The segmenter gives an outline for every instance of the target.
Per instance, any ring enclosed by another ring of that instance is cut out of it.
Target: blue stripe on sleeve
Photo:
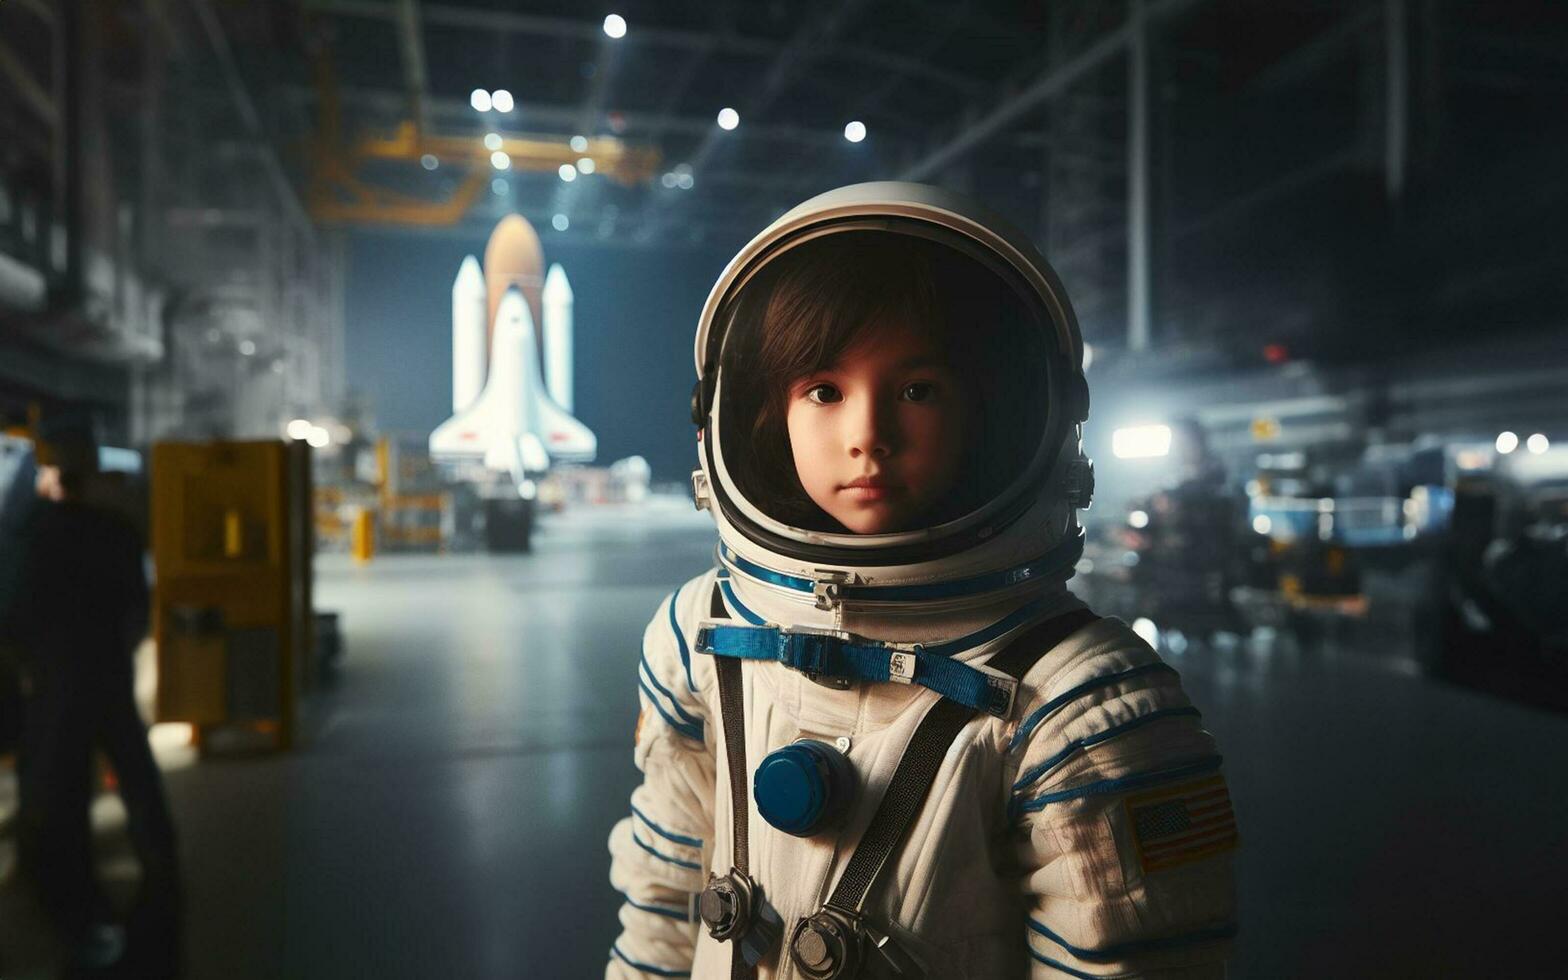
[[[669,712],[665,710],[657,695],[639,677],[639,686],[648,697],[650,701],[669,726],[679,733],[700,743],[704,741],[703,729],[700,724],[693,725],[682,722],[671,716]]]
[[[1105,730],[1069,742],[1057,753],[1029,769],[1012,785],[1015,796],[1076,753],[1104,742],[1158,720],[1174,717],[1197,717],[1201,714],[1196,707],[1183,707],[1157,710]]]
[[[1014,751],[1025,741],[1044,718],[1068,703],[1097,688],[1150,673],[1165,671],[1175,674],[1175,669],[1161,661],[1093,678],[1078,685],[1040,706],[1021,723],[1009,745],[1009,751]]]
[[[633,804],[630,810],[645,824],[661,836],[675,843],[700,849],[703,843],[701,839],[674,833],[664,829],[646,816]]]
[[[618,946],[612,945],[610,954],[626,963],[633,968],[659,977],[691,977],[690,972],[662,968],[632,960],[619,950]]]
[[[668,620],[677,642],[681,661],[685,670],[689,691],[696,692],[691,670],[689,646],[678,624],[676,613],[676,606],[681,589],[677,588],[669,601],[668,610]]]
[[[703,723],[701,719],[688,713],[669,689],[662,684],[652,670],[645,656],[640,660],[640,666],[646,674],[648,679],[658,691],[665,695],[669,700],[676,713],[684,722],[701,727]]]
[[[1070,944],[1043,924],[1030,917],[1028,924],[1030,929],[1066,950],[1076,958],[1093,962],[1111,961],[1142,953],[1157,952],[1190,946],[1207,944],[1234,938],[1239,931],[1235,922],[1178,935],[1144,940],[1136,940],[1099,948],[1081,948]]]
[[[639,903],[627,896],[626,903],[632,907],[639,910],[672,918],[685,922],[691,922],[689,909]]]
[[[766,621],[748,608],[738,599],[729,581],[720,581],[720,586],[724,597],[735,611],[747,622],[753,625],[764,625]]]
[[[1097,796],[1114,794],[1157,785],[1215,771],[1221,767],[1224,758],[1218,755],[1212,755],[1191,763],[1167,769],[1131,774],[1123,777],[1101,780],[1049,793],[1027,800],[1014,799],[1009,808],[1015,813],[1040,811],[1050,804]]]
[[[702,867],[699,863],[682,860],[663,854],[637,836],[634,829],[632,836],[635,843],[640,847],[655,857],[667,863],[686,868],[701,871]]]

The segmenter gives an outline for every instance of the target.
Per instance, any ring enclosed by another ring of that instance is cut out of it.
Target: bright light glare
[[[1142,529],[1147,527],[1149,523],[1149,516],[1147,512],[1142,510],[1134,510],[1128,514],[1128,524],[1135,529]]]
[[[720,128],[729,131],[736,129],[739,123],[740,119],[738,112],[732,108],[726,107],[718,112],[717,123]]]
[[[1167,456],[1170,450],[1172,435],[1170,428],[1165,425],[1146,425],[1118,429],[1113,432],[1113,453],[1117,458],[1126,459],[1153,458]]]
[[[493,151],[497,151],[501,149],[503,140],[498,133],[492,132],[486,134],[483,141],[486,149]]]
[[[844,127],[844,136],[846,140],[852,143],[858,143],[864,140],[867,134],[866,127],[863,122],[857,121],[851,121]]]
[[[495,91],[492,96],[492,105],[495,111],[505,113],[509,113],[514,109],[515,105],[513,97],[509,91],[504,89],[500,89]]]
[[[307,438],[310,432],[314,427],[310,421],[302,418],[297,418],[290,421],[286,427],[288,437],[295,440],[303,440]]]
[[[432,171],[438,168],[439,164],[439,160],[435,155],[427,153],[421,156],[421,165],[428,171]]]
[[[1272,519],[1267,515],[1260,514],[1255,517],[1252,522],[1253,529],[1257,534],[1264,535],[1269,535],[1272,530]]]
[[[1539,433],[1534,433],[1526,440],[1526,445],[1529,452],[1536,455],[1541,455],[1547,452],[1550,447],[1549,439],[1543,434]]]
[[[552,227],[558,231],[566,231],[569,227],[569,220],[568,216],[562,213],[557,213],[552,218]]]
[[[1520,441],[1518,436],[1511,431],[1504,431],[1497,436],[1495,447],[1498,453],[1505,455],[1511,453],[1517,449]]]
[[[244,356],[248,357],[254,355],[257,349],[256,345],[253,341],[246,339],[239,344],[239,352]]]
[[[573,152],[578,153],[586,153],[589,141],[583,136],[577,134],[570,139],[570,146]]]
[[[577,169],[571,164],[563,164],[558,168],[558,173],[561,180],[565,182],[571,182],[575,180],[577,176]]]
[[[497,170],[508,170],[511,166],[511,161],[509,155],[499,150],[491,154],[491,160],[493,167]]]
[[[1149,619],[1140,617],[1136,619],[1132,625],[1132,631],[1152,647],[1158,645],[1159,639],[1159,631],[1155,624]]]
[[[590,157],[583,157],[577,161],[576,166],[579,172],[586,175],[595,173],[596,167],[595,161]]]
[[[603,29],[605,34],[612,39],[621,39],[627,32],[627,23],[621,15],[611,13],[606,16],[603,22]]]
[[[314,448],[323,448],[330,444],[331,439],[328,430],[319,426],[312,426],[306,437],[307,443]]]
[[[492,98],[489,92],[483,89],[476,89],[472,91],[470,98],[470,105],[475,111],[482,112],[488,111],[493,107]]]
[[[1092,345],[1085,343],[1083,347],[1083,355],[1082,368],[1086,373],[1092,365],[1095,357],[1095,350]]]

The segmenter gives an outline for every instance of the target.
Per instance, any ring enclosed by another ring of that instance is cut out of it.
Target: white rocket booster
[[[432,457],[441,461],[481,460],[486,468],[510,473],[519,484],[528,476],[546,471],[554,458],[569,461],[590,461],[596,453],[596,437],[587,427],[557,405],[544,388],[532,315],[522,291],[509,287],[498,307],[488,376],[478,397],[432,433],[429,442]]]
[[[467,255],[462,263],[452,288],[452,407],[454,415],[475,402],[484,387],[488,366],[487,296],[483,274],[476,258]]]
[[[563,268],[558,264],[553,264],[546,277],[542,294],[543,335],[545,356],[545,381],[548,392],[556,404],[568,412],[573,411],[573,311],[574,295]]]

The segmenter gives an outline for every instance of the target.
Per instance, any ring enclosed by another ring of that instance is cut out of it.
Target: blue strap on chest
[[[994,675],[970,665],[929,652],[918,645],[878,643],[830,633],[790,631],[771,626],[754,627],[704,623],[698,630],[695,647],[699,652],[715,656],[776,662],[813,676],[875,682],[915,683],[957,703],[1005,718],[1010,713],[1018,682],[1010,678]]]

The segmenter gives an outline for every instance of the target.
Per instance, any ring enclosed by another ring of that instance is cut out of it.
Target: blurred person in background
[[[18,566],[8,608],[0,611],[7,642],[20,652],[26,691],[22,740],[22,811],[19,837],[21,865],[70,949],[73,967],[122,971],[135,976],[173,976],[178,959],[179,879],[174,830],[161,781],[133,695],[133,652],[148,631],[149,601],[141,536],[132,524],[111,509],[89,503],[91,485],[98,477],[97,448],[89,419],[64,418],[39,424],[36,443],[36,503],[18,531]],[[94,792],[94,749],[103,749],[115,773],[143,878],[126,931],[101,890],[94,867],[90,813]]]

